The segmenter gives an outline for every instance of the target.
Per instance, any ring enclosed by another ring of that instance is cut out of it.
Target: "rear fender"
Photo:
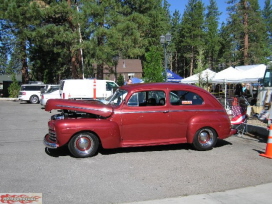
[[[218,138],[223,139],[229,136],[230,129],[231,127],[230,122],[228,116],[220,115],[216,116],[214,116],[208,119],[208,122],[207,120],[207,116],[197,116],[191,119],[188,126],[187,133],[187,139],[188,143],[193,143],[193,140],[196,133],[199,129],[206,127],[212,128],[217,134]],[[208,126],[206,125],[209,124]]]

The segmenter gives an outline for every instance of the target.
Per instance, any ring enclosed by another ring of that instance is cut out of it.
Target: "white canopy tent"
[[[199,81],[200,76],[203,79],[208,79],[208,81],[211,81],[216,74],[217,73],[213,71],[208,68],[206,69],[201,72],[197,74],[195,74],[189,77],[185,78],[181,80],[181,83],[198,83]]]
[[[258,82],[259,79],[264,77],[264,74],[266,69],[266,65],[262,64],[258,64],[260,65],[251,65],[239,66],[235,67],[235,69],[241,71],[243,73],[243,77],[242,82]]]
[[[258,65],[254,65],[238,66],[236,68],[230,67],[217,73],[211,82],[216,83],[224,83],[225,87],[225,107],[226,105],[226,104],[227,83],[251,83],[258,82],[259,78],[263,78],[266,68],[266,65],[262,64]]]
[[[232,67],[229,67],[217,73],[216,74],[214,78],[212,80],[213,83],[218,83],[237,82],[241,82],[241,81],[243,78],[243,72],[236,69]]]

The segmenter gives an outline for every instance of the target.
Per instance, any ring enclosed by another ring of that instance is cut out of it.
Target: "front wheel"
[[[96,154],[98,149],[99,143],[99,141],[96,135],[93,134],[88,132],[81,132],[83,133],[79,133],[74,136],[73,136],[68,145],[68,147],[73,156],[80,158],[90,157]]]
[[[215,145],[217,141],[217,135],[215,131],[213,129],[209,128],[205,127],[207,128],[203,128],[199,130],[198,130],[194,137],[193,144],[194,148],[198,150],[203,151],[212,149]]]

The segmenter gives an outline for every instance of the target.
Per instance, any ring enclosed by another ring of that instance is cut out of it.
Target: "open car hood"
[[[69,110],[81,112],[90,113],[104,117],[108,117],[113,113],[113,109],[110,105],[106,105],[99,101],[94,100],[92,101],[75,100],[63,99],[49,99],[46,104],[45,109],[45,111],[50,111],[54,109],[60,110],[59,109],[65,110]]]

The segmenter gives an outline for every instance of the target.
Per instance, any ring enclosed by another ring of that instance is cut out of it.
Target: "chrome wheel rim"
[[[212,130],[208,129],[204,129],[200,131],[198,135],[198,139],[199,143],[203,146],[208,146],[212,144],[214,140],[214,134]]]
[[[31,103],[37,103],[38,101],[37,97],[32,97],[31,101],[33,102]]]
[[[93,145],[93,140],[90,136],[86,135],[80,135],[80,137],[79,135],[75,141],[74,145],[75,149],[79,154],[84,155],[89,154],[91,152]]]

